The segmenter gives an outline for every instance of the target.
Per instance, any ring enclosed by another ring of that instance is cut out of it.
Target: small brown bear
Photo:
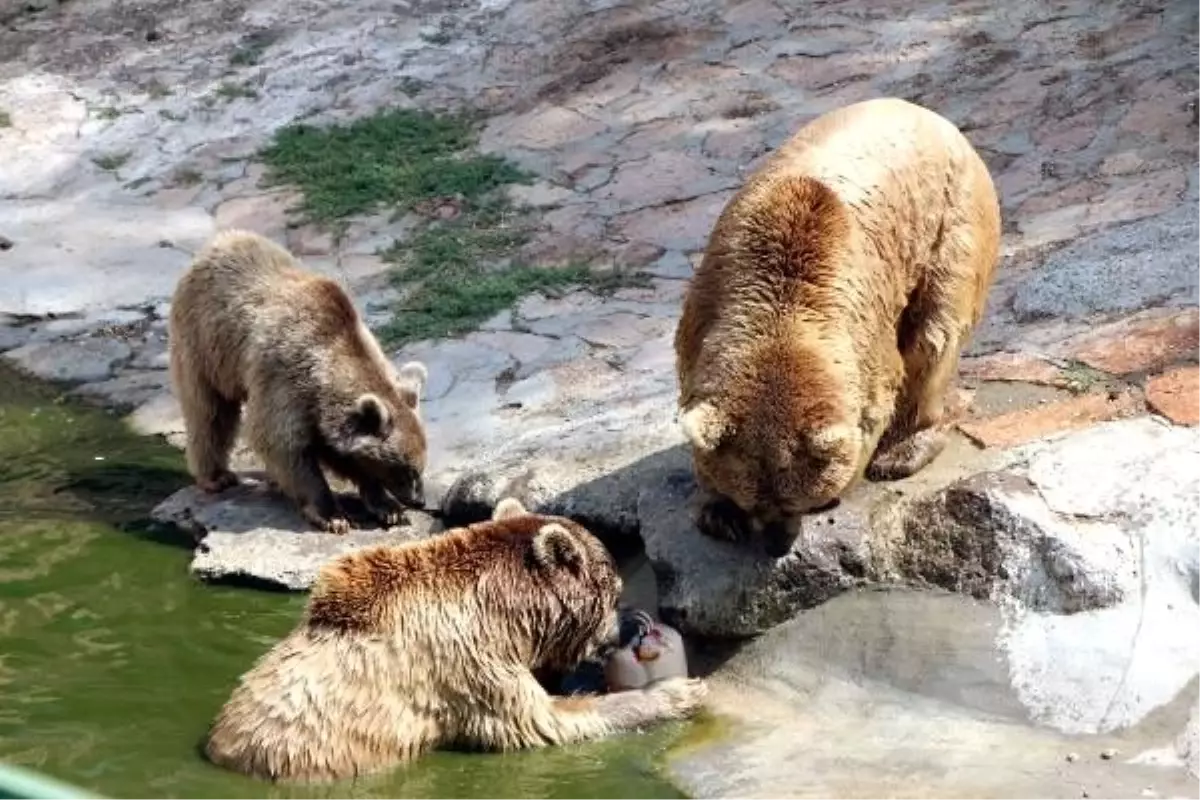
[[[250,232],[231,230],[218,233],[196,256],[176,288],[170,312],[169,339],[171,377],[186,425],[188,466],[199,487],[216,494],[239,481],[227,466],[245,406],[245,429],[250,446],[263,461],[271,480],[297,503],[305,518],[320,529],[344,534],[350,526],[328,484],[322,466],[355,484],[365,507],[386,526],[400,522],[403,505],[422,506],[427,437],[419,415],[419,398],[426,380],[425,366],[413,361],[395,371],[343,289],[334,281],[303,270],[287,251],[270,240]]]
[[[539,684],[534,669],[566,670],[616,640],[621,580],[610,555],[594,536],[572,520],[529,514],[516,499],[507,498],[498,505],[491,519],[420,542],[363,549],[333,560],[322,568],[300,625],[244,675],[212,727],[205,750],[217,765],[261,778],[292,781],[335,780],[391,768],[438,746],[503,751],[582,741],[694,714],[707,692],[701,680],[674,677],[641,689],[600,696],[550,697]]]
[[[788,552],[798,532],[801,514],[833,505],[864,474],[875,481],[911,476],[934,459],[946,444],[943,401],[964,344],[981,318],[998,258],[1000,215],[996,193],[985,163],[953,124],[933,112],[899,99],[885,98],[853,104],[816,118],[781,146],[729,202],[716,223],[685,300],[675,339],[681,428],[691,445],[697,480],[708,494],[697,524],[708,535],[735,540],[762,533],[768,553],[776,558]]]

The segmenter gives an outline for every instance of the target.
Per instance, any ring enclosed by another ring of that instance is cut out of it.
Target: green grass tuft
[[[152,78],[142,87],[150,99],[161,99],[171,95],[173,92],[171,88],[157,78]]]
[[[470,118],[463,116],[440,116],[413,110],[393,110],[342,126],[322,128],[301,124],[282,129],[261,156],[268,169],[268,182],[294,184],[303,190],[304,200],[301,209],[309,221],[330,224],[386,206],[404,214],[422,199],[459,194],[470,202],[505,184],[528,181],[529,176],[500,157],[465,154],[476,142],[478,130]]]
[[[229,81],[224,81],[218,86],[214,92],[215,96],[221,98],[227,103],[231,102],[236,99],[257,99],[258,93],[251,85]]]
[[[12,126],[12,118],[10,113],[6,110],[0,109],[0,128],[7,128]]]
[[[92,159],[93,163],[101,169],[108,171],[114,171],[118,169],[128,161],[132,154],[130,151],[124,152],[103,154]]]
[[[380,337],[389,344],[397,345],[416,340],[448,337],[463,334],[475,329],[480,323],[535,291],[549,291],[587,284],[590,273],[586,265],[556,270],[517,265],[456,279],[441,273],[415,289],[393,319],[380,330]]]
[[[392,280],[408,294],[394,319],[379,332],[388,344],[463,334],[531,293],[539,291],[554,294],[573,286],[604,293],[626,286],[645,284],[645,275],[620,272],[596,273],[583,264],[560,268],[541,268],[503,261],[529,239],[529,232],[521,217],[501,195],[492,195],[454,220],[428,226],[404,242],[397,242],[383,257],[398,264]]]
[[[529,221],[509,201],[503,187],[528,181],[533,177],[502,157],[473,153],[479,129],[472,115],[440,115],[407,109],[391,110],[344,125],[326,127],[298,124],[282,129],[260,156],[267,168],[267,183],[298,186],[303,198],[297,210],[306,221],[339,231],[350,217],[388,209],[398,216],[446,199],[458,207],[455,219],[429,222],[381,255],[397,266],[392,277],[404,299],[392,320],[379,333],[388,344],[463,334],[533,291],[555,292],[573,285],[603,291],[638,282],[639,278],[621,273],[596,275],[583,265],[560,269],[542,269],[509,261],[530,236]]]
[[[1085,394],[1112,383],[1112,376],[1078,361],[1070,360],[1065,365],[1061,371],[1063,382],[1063,388],[1075,395]]]
[[[231,55],[229,61],[232,66],[253,66],[258,64],[265,52],[279,39],[280,32],[272,30],[261,30],[252,32],[246,35]]]

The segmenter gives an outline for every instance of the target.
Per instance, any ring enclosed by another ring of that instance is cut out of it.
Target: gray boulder
[[[955,593],[896,589],[885,591],[853,590],[801,614],[745,647],[710,675],[709,722],[691,728],[687,737],[666,759],[667,776],[690,797],[1185,797],[1195,793],[1195,782],[1178,761],[1183,742],[1175,742],[1197,700],[1196,683],[1169,687],[1174,694],[1152,712],[1125,719],[1122,727],[1088,736],[1064,732],[1037,719],[1025,704],[1008,666],[1012,653],[1002,636],[1005,615],[996,605]],[[1128,654],[1151,660],[1160,653],[1124,639]]]
[[[964,478],[924,493],[906,491],[903,484],[863,485],[835,510],[809,518],[791,553],[779,559],[703,537],[692,525],[696,490],[686,457],[681,453],[674,463],[643,483],[638,505],[640,532],[659,577],[660,611],[675,624],[692,635],[739,637],[756,635],[855,585],[932,586],[1007,603],[1035,614],[1070,614],[1129,606],[1143,594],[1144,555],[1157,553],[1180,592],[1195,584],[1195,525],[1190,521],[1200,475],[1195,467],[1196,432],[1141,418],[1101,426],[1006,454],[1002,468]],[[1153,488],[1145,484],[1147,475],[1160,475]]]
[[[1197,431],[1143,418],[1109,423],[1018,449],[1004,468],[961,480],[929,495],[894,504],[870,531],[866,584],[794,615],[713,667],[711,703],[716,723],[669,758],[669,774],[690,796],[1080,796],[1181,796],[1195,792],[1197,687],[1200,668],[1200,539],[1195,498],[1200,487]],[[711,609],[719,610],[733,587],[713,581]],[[690,601],[703,604],[705,581],[697,575]],[[925,587],[918,591],[893,585],[899,582]]]
[[[775,560],[757,548],[718,541],[700,534],[693,522],[699,497],[687,449],[679,447],[661,460],[661,470],[644,478],[638,495],[637,514],[647,554],[658,576],[660,612],[666,621],[689,634],[718,637],[739,637],[757,634],[792,617],[798,610],[815,606],[861,582],[866,576],[870,522],[874,505],[885,500],[864,491],[831,511],[808,519],[790,554]]]

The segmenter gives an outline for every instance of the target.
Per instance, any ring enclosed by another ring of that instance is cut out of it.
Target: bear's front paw
[[[701,533],[711,538],[734,543],[746,541],[751,533],[748,516],[733,502],[723,497],[705,502],[700,511],[696,523]]]
[[[389,497],[383,496],[370,496],[365,493],[362,497],[364,505],[370,514],[386,527],[393,527],[405,524],[406,516],[403,507]]]
[[[319,530],[338,535],[343,535],[349,532],[351,526],[349,520],[341,514],[341,510],[336,508],[329,513],[322,513],[322,510],[313,505],[304,505],[301,509],[302,516],[311,524]]]
[[[210,494],[219,494],[225,490],[238,485],[239,481],[238,477],[232,472],[228,470],[223,470],[210,476],[197,479],[196,484],[203,491]]]
[[[700,710],[707,696],[708,690],[707,684],[701,679],[697,678],[676,677],[658,681],[646,689],[661,705],[664,718],[684,718],[692,716]]]
[[[918,432],[889,446],[878,449],[871,459],[865,474],[867,479],[875,482],[900,480],[914,475],[933,461],[947,445],[947,435],[939,429],[929,428]]]

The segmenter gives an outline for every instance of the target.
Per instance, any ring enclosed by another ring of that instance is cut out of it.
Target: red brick
[[[1135,416],[1145,410],[1142,401],[1130,391],[1113,397],[1106,393],[1093,393],[977,421],[960,423],[958,427],[964,434],[982,447],[993,448],[1007,448],[1026,443],[1055,434],[1085,427],[1101,422]]]
[[[960,366],[960,373],[963,377],[983,381],[995,381],[1020,382],[1041,385],[1061,387],[1065,385],[1065,380],[1059,368],[1041,358],[1028,353],[1016,352],[1000,352],[987,355],[962,359]]]
[[[1101,326],[1068,340],[1057,348],[1063,356],[1075,359],[1095,368],[1112,374],[1119,375],[1157,371],[1167,366],[1195,359],[1200,338],[1200,310],[1191,308],[1176,311],[1143,313]]]
[[[1177,424],[1193,426],[1200,424],[1200,368],[1190,366],[1169,371],[1150,380],[1146,386],[1146,399],[1153,409]]]

